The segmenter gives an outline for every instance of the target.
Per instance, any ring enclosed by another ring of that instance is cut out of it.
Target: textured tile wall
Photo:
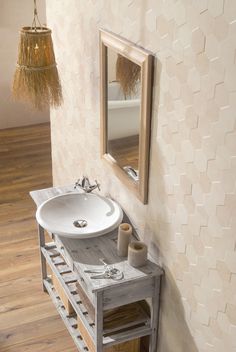
[[[159,346],[158,352],[224,351],[231,352],[236,351],[236,197],[235,193],[236,163],[236,5],[236,0],[79,0],[49,0],[47,4],[48,22],[53,30],[55,48],[63,85],[65,102],[62,108],[51,113],[54,181],[57,185],[72,182],[84,173],[101,181],[103,193],[109,193],[120,202],[138,226],[142,237],[149,245],[151,255],[165,267],[166,275],[163,288]],[[111,30],[152,51],[156,57],[152,129],[149,203],[144,207],[111,172],[99,156],[99,63],[98,32],[99,26]]]

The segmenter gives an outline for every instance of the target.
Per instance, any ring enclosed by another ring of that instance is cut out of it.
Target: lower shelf
[[[89,351],[88,347],[85,344],[77,328],[77,320],[75,315],[75,317],[71,316],[68,316],[66,311],[60,298],[55,290],[51,280],[52,279],[48,278],[44,280],[44,285],[54,304],[61,317],[69,332],[74,341],[75,344],[80,352],[82,352]]]
[[[48,278],[44,280],[44,285],[53,302],[55,306],[70,334],[79,352],[88,352],[90,351],[83,340],[82,336],[81,336],[77,327],[77,322],[76,315],[74,316],[68,315],[61,300],[54,287],[50,278],[48,276]],[[135,347],[137,344],[137,340],[134,340],[138,336],[140,336],[140,331],[137,331],[140,329],[135,329],[135,330],[132,336],[129,332],[129,337],[127,340],[127,336],[124,336],[124,340],[126,341],[130,339],[134,341],[134,350],[136,350]],[[112,345],[110,336],[107,341],[107,346]],[[107,347],[106,351],[108,352],[109,347]]]
[[[75,275],[67,265],[64,259],[53,242],[43,247],[40,248],[52,272],[60,284],[74,310],[74,315],[69,315],[52,281],[49,277],[44,281],[44,285],[52,299],[67,328],[73,339],[78,349],[82,352],[87,351],[91,352],[90,348],[92,345],[92,352],[94,349],[95,326],[94,321],[89,314],[87,308],[84,306],[82,297],[77,293],[76,286],[77,279]],[[150,318],[146,313],[142,312],[133,322],[122,323],[122,329],[120,324],[111,327],[104,322],[104,330],[103,343],[104,349],[108,351],[110,347],[117,345],[146,336],[151,335],[152,331],[150,324]],[[77,317],[79,322],[86,328],[79,331],[78,329]],[[132,308],[132,304],[128,305]],[[103,315],[105,316],[109,311]],[[86,339],[88,335],[90,338]]]

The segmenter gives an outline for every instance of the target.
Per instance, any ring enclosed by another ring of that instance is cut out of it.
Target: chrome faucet
[[[75,189],[79,188],[83,190],[84,192],[89,193],[96,189],[97,188],[100,192],[100,184],[98,184],[97,180],[95,180],[95,184],[92,185],[90,182],[88,177],[87,176],[83,176],[82,180],[78,179],[75,183],[74,188]]]

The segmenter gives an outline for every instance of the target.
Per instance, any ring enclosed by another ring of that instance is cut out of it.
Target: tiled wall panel
[[[152,256],[164,266],[166,273],[163,287],[159,347],[158,352],[209,352],[236,351],[236,199],[235,191],[236,161],[236,0],[60,0],[49,0],[47,4],[48,24],[52,27],[56,54],[64,91],[64,107],[51,113],[54,181],[56,185],[74,182],[83,173],[100,180],[103,194],[110,193],[125,209],[139,228],[142,238],[148,243]],[[156,56],[153,98],[150,179],[149,205],[143,206],[112,173],[106,164],[100,159],[99,144],[99,51],[98,31],[99,27],[108,29],[152,51]]]

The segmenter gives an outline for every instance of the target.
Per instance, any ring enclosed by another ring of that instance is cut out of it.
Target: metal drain
[[[73,223],[74,226],[78,228],[82,228],[86,227],[88,223],[87,222],[86,220],[80,219],[79,220],[75,220]]]

